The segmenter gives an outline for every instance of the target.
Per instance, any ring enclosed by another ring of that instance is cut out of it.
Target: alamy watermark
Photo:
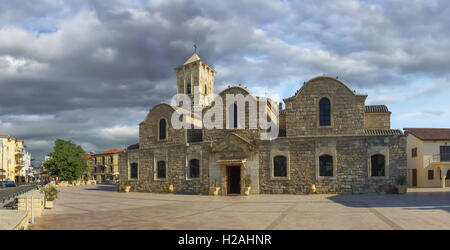
[[[172,104],[178,107],[172,114],[171,123],[174,129],[225,129],[229,130],[240,129],[246,129],[246,107],[248,107],[248,128],[253,130],[257,129],[261,129],[260,139],[265,140],[274,139],[278,137],[279,129],[279,108],[276,102],[268,98],[262,97],[256,97],[249,94],[245,96],[241,94],[225,94],[225,103],[220,95],[215,97],[211,106],[203,114],[203,106],[199,104],[202,102],[201,98],[208,98],[200,94],[200,87],[194,86],[194,101],[192,102],[190,96],[185,94],[177,94],[172,99]],[[223,115],[225,112],[225,123]]]

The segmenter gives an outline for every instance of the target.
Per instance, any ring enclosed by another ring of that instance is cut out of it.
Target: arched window
[[[371,176],[385,176],[385,156],[381,154],[376,154],[372,156],[371,157]]]
[[[328,155],[323,155],[319,157],[319,176],[333,176],[333,160],[332,156]]]
[[[284,156],[275,156],[273,160],[274,168],[274,177],[287,177],[287,158]]]
[[[189,161],[189,177],[192,178],[199,178],[200,174],[200,172],[199,163],[200,163],[198,159],[193,159]]]
[[[137,179],[138,177],[138,164],[136,163],[131,163],[130,168],[130,178],[133,179]]]
[[[162,179],[166,178],[166,162],[164,161],[159,161],[157,164],[157,178]]]
[[[229,113],[230,118],[229,120],[229,124],[230,128],[237,128],[238,126],[238,110],[237,103],[234,103],[234,104],[230,106]],[[233,116],[233,119],[231,119],[231,116]]]
[[[327,98],[322,98],[319,102],[319,125],[322,126],[330,126],[331,124],[331,104],[329,99]]]
[[[159,120],[159,140],[166,140],[167,136],[167,123],[165,119],[164,118]]]
[[[187,94],[191,94],[192,90],[191,91],[191,86],[190,79],[187,80],[186,88],[186,92]]]

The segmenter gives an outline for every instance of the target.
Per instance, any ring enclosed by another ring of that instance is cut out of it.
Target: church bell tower
[[[202,108],[209,105],[213,101],[214,85],[214,78],[216,71],[204,62],[200,58],[196,52],[182,65],[174,69],[177,75],[177,94],[185,94],[190,96],[193,106],[201,107]]]

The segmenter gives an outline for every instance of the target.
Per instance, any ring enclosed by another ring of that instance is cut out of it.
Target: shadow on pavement
[[[94,188],[86,188],[86,190],[105,191],[109,191],[110,192],[112,191],[117,192],[117,186],[113,184],[100,184],[98,185]]]
[[[348,207],[363,207],[384,208],[388,207],[397,208],[402,208],[406,210],[442,210],[450,213],[450,192],[414,192],[412,193],[408,193],[404,195],[388,194],[372,194],[350,195],[339,195],[328,197],[329,200]]]

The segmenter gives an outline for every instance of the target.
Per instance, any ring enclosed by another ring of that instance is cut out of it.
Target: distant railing
[[[450,153],[446,153],[444,154],[437,154],[433,155],[432,160],[432,162],[450,162]]]
[[[35,185],[30,185],[32,186],[21,186],[18,188],[11,190],[11,191],[6,188],[2,189],[3,192],[0,192],[0,204],[7,202],[11,199],[13,199],[31,190],[35,189],[39,186]]]

